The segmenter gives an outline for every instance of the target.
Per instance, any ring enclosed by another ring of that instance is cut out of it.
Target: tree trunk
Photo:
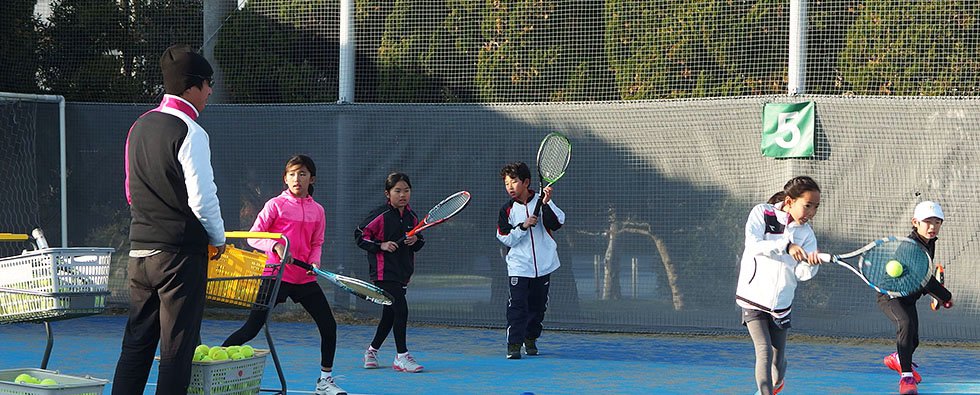
[[[651,232],[649,224],[637,224],[629,223],[621,229],[620,232],[629,232],[643,235],[649,237],[652,241],[657,249],[663,263],[672,296],[672,303],[675,311],[680,311],[684,308],[683,294],[679,288],[677,272],[674,265],[669,256],[666,245],[661,238]]]
[[[683,296],[678,284],[678,277],[673,263],[670,258],[665,244],[662,239],[651,233],[650,236],[654,243],[660,255],[666,273],[669,286],[671,290],[673,306],[675,311],[679,311],[683,309],[684,305]]]
[[[619,300],[621,296],[619,280],[618,265],[615,259],[615,249],[618,236],[621,231],[619,222],[616,217],[615,209],[610,208],[610,224],[608,232],[608,240],[607,249],[605,253],[603,267],[604,269],[602,295],[602,300]]]

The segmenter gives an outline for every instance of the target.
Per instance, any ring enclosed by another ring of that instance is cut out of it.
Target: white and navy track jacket
[[[210,157],[209,138],[206,132],[196,121],[198,113],[192,104],[177,96],[165,95],[160,106],[142,115],[131,127],[126,144],[126,177],[125,184],[127,200],[130,204],[132,217],[130,232],[131,249],[136,250],[160,250],[174,252],[180,251],[205,253],[208,244],[219,246],[225,244],[224,229]]]
[[[765,311],[778,318],[789,315],[798,281],[808,281],[818,272],[818,266],[796,261],[786,250],[790,243],[797,244],[809,253],[817,250],[817,242],[813,231],[809,224],[800,225],[793,220],[787,212],[781,210],[782,202],[775,205],[767,204],[756,205],[750,213],[745,228],[745,248],[742,256],[736,294],[736,303],[743,308]]]
[[[557,251],[557,244],[552,236],[552,232],[557,230],[565,223],[565,214],[552,200],[546,205],[542,205],[541,211],[537,225],[526,230],[519,227],[527,218],[533,215],[533,211],[539,199],[539,194],[533,192],[528,201],[523,203],[512,199],[500,210],[497,229],[497,238],[509,248],[506,259],[509,277],[524,277],[535,278],[549,274],[558,269],[560,263]]]

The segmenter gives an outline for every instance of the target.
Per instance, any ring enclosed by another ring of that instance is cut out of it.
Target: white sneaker
[[[423,366],[417,363],[414,358],[411,354],[406,353],[404,357],[398,356],[394,359],[393,366],[394,370],[402,372],[417,373],[423,371]]]
[[[377,359],[377,350],[372,350],[371,348],[367,348],[364,354],[363,361],[363,367],[366,369],[373,369],[379,367],[379,363]]]
[[[337,385],[334,381],[333,377],[329,377],[325,379],[321,377],[317,381],[316,385],[316,389],[314,392],[315,395],[347,395],[348,393]]]

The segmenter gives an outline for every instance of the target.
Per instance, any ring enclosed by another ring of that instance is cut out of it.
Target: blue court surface
[[[683,337],[546,331],[539,343],[541,356],[506,361],[503,330],[409,326],[409,349],[426,370],[417,374],[394,372],[390,367],[368,370],[361,368],[361,357],[374,332],[373,325],[340,325],[334,373],[340,385],[353,394],[549,394],[754,394],[753,351],[747,335],[741,338]],[[785,394],[897,394],[898,375],[882,366],[881,358],[894,347],[883,343],[864,344],[856,340],[842,344],[810,343],[790,338],[789,369]],[[49,368],[70,374],[112,379],[126,317],[96,316],[52,323],[55,342]],[[919,394],[980,394],[980,349],[931,345],[920,347],[915,359],[924,378]],[[289,393],[311,394],[318,371],[318,336],[312,323],[272,322],[271,329],[285,369]],[[39,367],[45,342],[44,326],[37,324],[0,325],[0,369]],[[239,321],[206,321],[201,333],[206,344],[218,344],[240,325]],[[390,337],[378,354],[383,366],[388,366],[395,349]],[[263,387],[278,385],[272,361],[268,358]],[[262,349],[264,342],[257,339],[250,344]],[[156,382],[156,365],[149,380]],[[154,387],[150,385],[145,393],[152,394]]]

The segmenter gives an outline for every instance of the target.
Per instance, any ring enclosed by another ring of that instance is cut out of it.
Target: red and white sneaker
[[[899,393],[902,395],[918,395],[917,387],[917,383],[913,377],[901,377],[899,384]]]
[[[403,372],[416,373],[423,371],[423,366],[417,363],[412,355],[407,352],[404,356],[396,355],[393,364],[393,369],[397,371]]]
[[[897,352],[886,356],[883,360],[884,365],[889,368],[901,374],[902,373],[900,364]],[[919,373],[914,370],[912,371],[915,384],[921,383],[922,379]],[[917,364],[913,363],[913,367],[917,367]]]
[[[773,395],[777,395],[783,390],[785,381],[781,382],[775,387],[773,391]],[[757,395],[761,395],[761,392],[757,390],[758,391],[754,394]]]
[[[370,346],[364,353],[363,362],[363,367],[366,369],[371,369],[378,368],[379,364],[377,358],[377,350],[373,350]]]

